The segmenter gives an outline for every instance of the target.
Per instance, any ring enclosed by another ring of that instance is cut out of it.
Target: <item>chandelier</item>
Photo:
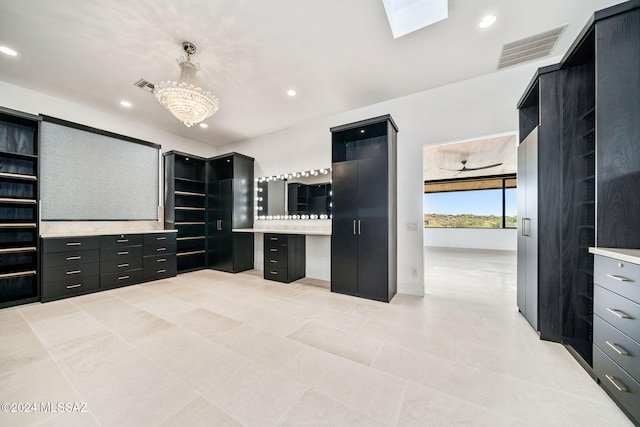
[[[163,81],[156,85],[153,92],[160,103],[174,116],[188,128],[212,116],[219,108],[219,100],[209,92],[197,86],[197,82],[196,73],[199,69],[199,65],[195,64],[190,61],[190,56],[196,52],[196,47],[192,43],[186,41],[181,44],[187,56],[177,60],[181,70],[179,81]]]

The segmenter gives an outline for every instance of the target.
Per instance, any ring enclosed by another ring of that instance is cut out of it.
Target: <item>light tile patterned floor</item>
[[[308,279],[288,285],[263,280],[257,271],[234,275],[207,270],[185,274],[176,278],[59,301],[0,310],[0,402],[37,403],[36,413],[0,413],[0,425],[81,426],[195,426],[276,425],[369,426],[619,426],[632,425],[561,345],[541,341],[515,309],[515,258],[514,254],[437,249],[425,251],[426,293],[424,298],[398,294],[390,305],[331,293],[327,283]],[[87,402],[86,413],[45,413],[39,405],[48,402]]]

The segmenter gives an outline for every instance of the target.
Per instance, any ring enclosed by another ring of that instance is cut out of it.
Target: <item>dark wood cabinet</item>
[[[164,205],[165,215],[165,230],[178,229],[176,250],[177,260],[177,272],[185,272],[206,268],[206,194],[207,190],[206,175],[206,159],[188,154],[175,151],[170,151],[164,154],[165,188],[165,201]]]
[[[254,159],[237,153],[232,153],[207,160],[207,181],[208,185],[207,200],[207,267],[214,269],[233,273],[253,269],[254,238],[252,234],[242,233],[233,233],[232,228],[252,228],[254,216],[253,209],[254,187]]]
[[[37,301],[40,299],[39,284],[39,250],[38,225],[39,221],[38,166],[38,153],[40,117],[30,115],[7,109],[0,108],[0,308],[20,304]]]
[[[305,241],[305,235],[283,234],[276,234],[264,233],[264,279],[286,283],[290,283],[301,278],[305,277],[305,260],[306,256]]]
[[[331,250],[331,291],[387,302],[392,299],[397,290],[396,275],[396,142],[397,127],[389,115],[347,125],[332,128],[332,227]]]
[[[50,237],[42,238],[42,301],[48,301],[170,277],[176,276],[176,233],[159,231],[145,234],[125,234],[94,236]]]

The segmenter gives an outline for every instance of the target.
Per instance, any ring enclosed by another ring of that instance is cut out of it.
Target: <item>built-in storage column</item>
[[[332,128],[332,227],[331,250],[331,291],[387,302],[395,295],[397,287],[396,238],[396,139],[397,128],[391,117],[387,115],[359,122]]]
[[[100,289],[100,236],[74,237],[42,238],[42,302],[94,292]]]
[[[139,283],[143,281],[143,239],[141,234],[129,235],[120,235],[100,236],[100,289],[109,289]]]
[[[209,268],[234,273],[252,269],[254,264],[254,241],[253,236],[245,233],[234,233],[232,229],[252,228],[254,217],[253,209],[254,203],[254,159],[237,153],[229,154],[209,159],[207,165],[207,264]]]
[[[39,276],[38,199],[38,134],[40,118],[6,109],[0,109],[0,307],[36,301],[40,298],[38,280]]]
[[[305,260],[306,256],[305,243],[305,235],[285,234],[272,234],[266,233],[264,236],[264,278],[268,280],[272,280],[285,283],[290,283],[301,278],[305,277]]]
[[[640,263],[640,250],[630,251],[636,253],[635,257],[624,256],[626,251],[616,254],[616,250],[605,249],[606,256],[595,255],[594,279],[595,283],[593,323],[594,327],[593,348],[593,369],[601,384],[623,409],[640,425]],[[597,248],[591,250],[600,253],[604,252]],[[626,261],[630,258],[635,258],[633,262]]]
[[[206,268],[206,195],[207,187],[205,177],[206,160],[199,157],[174,151],[164,153],[165,187],[165,229],[170,230],[177,229],[177,272],[186,272]]]

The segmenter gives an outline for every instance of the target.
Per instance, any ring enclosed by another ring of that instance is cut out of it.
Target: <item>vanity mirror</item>
[[[267,177],[256,178],[256,219],[262,220],[267,219],[329,219],[331,215],[331,168],[284,174]]]

